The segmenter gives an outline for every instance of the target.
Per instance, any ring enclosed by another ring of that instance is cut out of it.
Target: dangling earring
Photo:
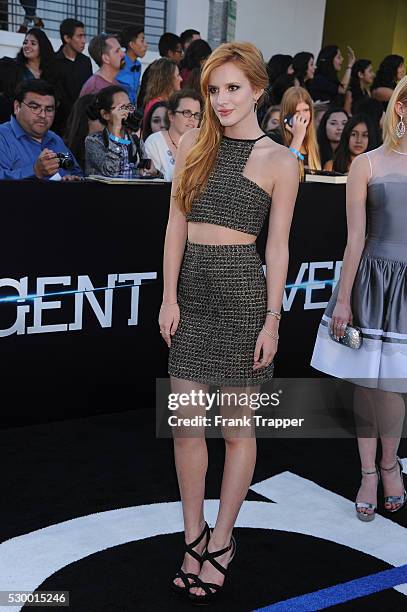
[[[399,121],[396,126],[396,135],[398,138],[402,138],[404,135],[406,131],[406,127],[403,120],[403,116],[401,116]]]
[[[257,99],[254,104],[254,113],[256,113],[258,104]]]

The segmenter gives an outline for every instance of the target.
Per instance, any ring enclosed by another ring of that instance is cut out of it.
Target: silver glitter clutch
[[[362,334],[360,329],[349,325],[346,326],[345,333],[343,337],[336,337],[333,332],[329,324],[329,335],[331,339],[343,345],[353,349],[360,349],[362,342]]]

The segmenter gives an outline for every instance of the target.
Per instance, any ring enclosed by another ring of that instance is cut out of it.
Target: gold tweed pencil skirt
[[[180,309],[180,320],[178,328],[172,339],[169,352],[168,373],[173,376],[206,384],[228,386],[246,386],[264,383],[273,377],[274,363],[260,370],[253,371],[253,361],[256,342],[265,320],[267,305],[267,288],[261,261],[254,244],[212,245],[197,244],[187,241],[178,283],[178,301]]]

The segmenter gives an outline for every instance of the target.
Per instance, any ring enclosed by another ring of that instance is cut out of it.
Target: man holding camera
[[[9,122],[0,125],[0,179],[14,180],[32,178],[58,180],[78,180],[82,175],[82,171],[76,160],[61,138],[50,129],[54,120],[56,107],[55,94],[52,87],[45,81],[37,79],[22,81],[16,89],[14,104],[14,113]]]

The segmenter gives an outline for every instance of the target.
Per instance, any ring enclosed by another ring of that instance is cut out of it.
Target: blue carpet
[[[258,609],[253,612],[266,612],[270,611],[277,612],[311,612],[325,609],[331,606],[343,603],[350,600],[362,597],[390,588],[407,583],[407,564],[402,566],[383,571],[344,583],[283,601]]]

